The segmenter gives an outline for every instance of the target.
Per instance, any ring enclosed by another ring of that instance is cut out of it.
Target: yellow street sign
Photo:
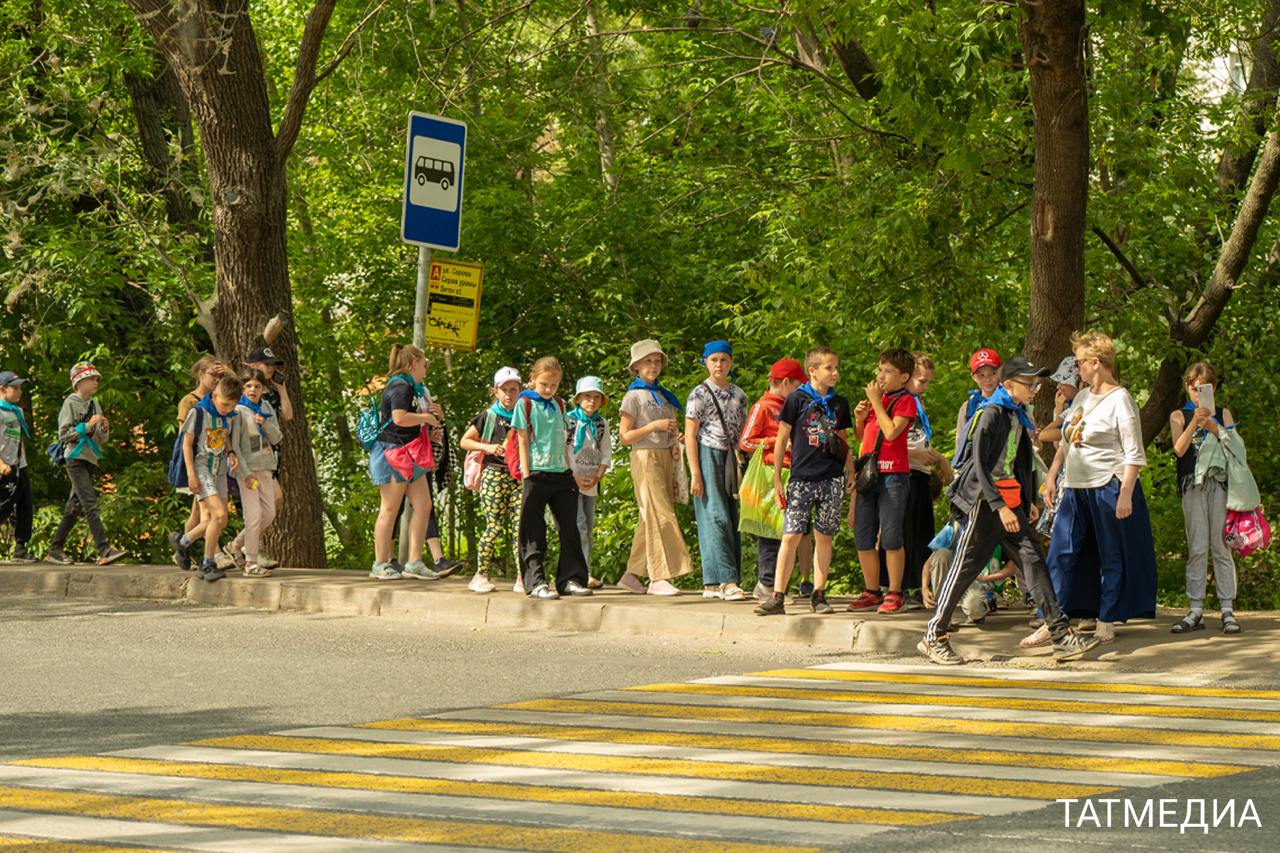
[[[425,339],[428,346],[459,350],[473,351],[477,344],[484,265],[450,260],[434,260],[430,262],[426,329]]]

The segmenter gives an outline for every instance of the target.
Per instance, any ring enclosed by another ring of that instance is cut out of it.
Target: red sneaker
[[[902,612],[905,608],[903,595],[899,592],[891,592],[884,595],[884,599],[877,609],[877,613],[889,614]]]
[[[862,593],[851,603],[845,608],[850,612],[862,612],[873,611],[882,604],[883,598],[878,591],[867,590]]]

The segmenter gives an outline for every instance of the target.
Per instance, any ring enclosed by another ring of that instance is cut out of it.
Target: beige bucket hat
[[[668,357],[662,349],[660,344],[655,339],[645,339],[633,343],[630,350],[631,356],[629,365],[632,370],[634,370],[636,363],[655,353],[662,356],[664,370],[668,363]]]

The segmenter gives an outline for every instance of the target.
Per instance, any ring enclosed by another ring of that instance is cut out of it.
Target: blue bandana
[[[548,409],[556,409],[554,398],[544,398],[535,391],[530,389],[524,391],[519,395],[519,399],[527,399],[538,403]]]
[[[921,396],[913,395],[916,404],[917,412],[917,417],[925,436],[927,442],[931,442],[933,434],[931,424],[925,410]]]
[[[711,355],[718,354],[725,354],[733,357],[733,352],[731,344],[726,340],[717,340],[706,343],[702,354],[702,360],[704,364]]]
[[[212,417],[228,419],[237,415],[234,410],[230,413],[226,415],[222,414],[216,407],[212,399],[212,393],[205,395],[199,402],[197,406],[201,408]]]
[[[25,419],[23,411],[20,406],[6,401],[0,400],[0,410],[8,411],[15,415],[19,422],[22,434],[30,437],[31,433]]]
[[[664,400],[678,411],[683,411],[683,407],[676,395],[671,391],[657,382],[650,384],[637,377],[628,387],[628,390],[648,390],[651,394],[655,403],[659,406],[663,405]]]
[[[984,405],[993,405],[1014,412],[1022,426],[1031,433],[1036,428],[1027,411],[1025,406],[1014,401],[1002,384],[996,388],[991,397],[987,398]]]
[[[243,394],[238,404],[244,406],[252,411],[255,415],[267,418],[274,416],[270,413],[265,413],[262,409],[261,403],[255,403]],[[257,427],[261,435],[265,437],[266,432],[262,424],[258,424]]]
[[[490,412],[499,417],[509,421],[514,417],[514,410],[509,410],[504,408],[496,401],[488,408]]]
[[[587,435],[591,433],[594,441],[599,441],[605,424],[602,416],[598,414],[589,415],[579,407],[576,407],[568,413],[567,418],[575,424],[575,431],[573,453],[579,452],[585,443]]]
[[[832,421],[836,421],[836,414],[831,404],[835,394],[834,387],[829,389],[824,395],[819,395],[813,387],[810,382],[805,382],[797,389],[811,400],[811,405],[815,405],[821,408],[824,412]]]
[[[968,391],[969,398],[966,404],[965,422],[968,423],[985,402],[988,398],[984,398],[980,390],[975,389]]]

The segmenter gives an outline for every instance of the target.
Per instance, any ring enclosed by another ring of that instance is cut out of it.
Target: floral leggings
[[[484,526],[478,545],[478,570],[487,574],[499,572],[501,568],[501,552],[509,547],[514,557],[521,501],[521,484],[505,471],[485,467],[483,472],[479,493]]]

